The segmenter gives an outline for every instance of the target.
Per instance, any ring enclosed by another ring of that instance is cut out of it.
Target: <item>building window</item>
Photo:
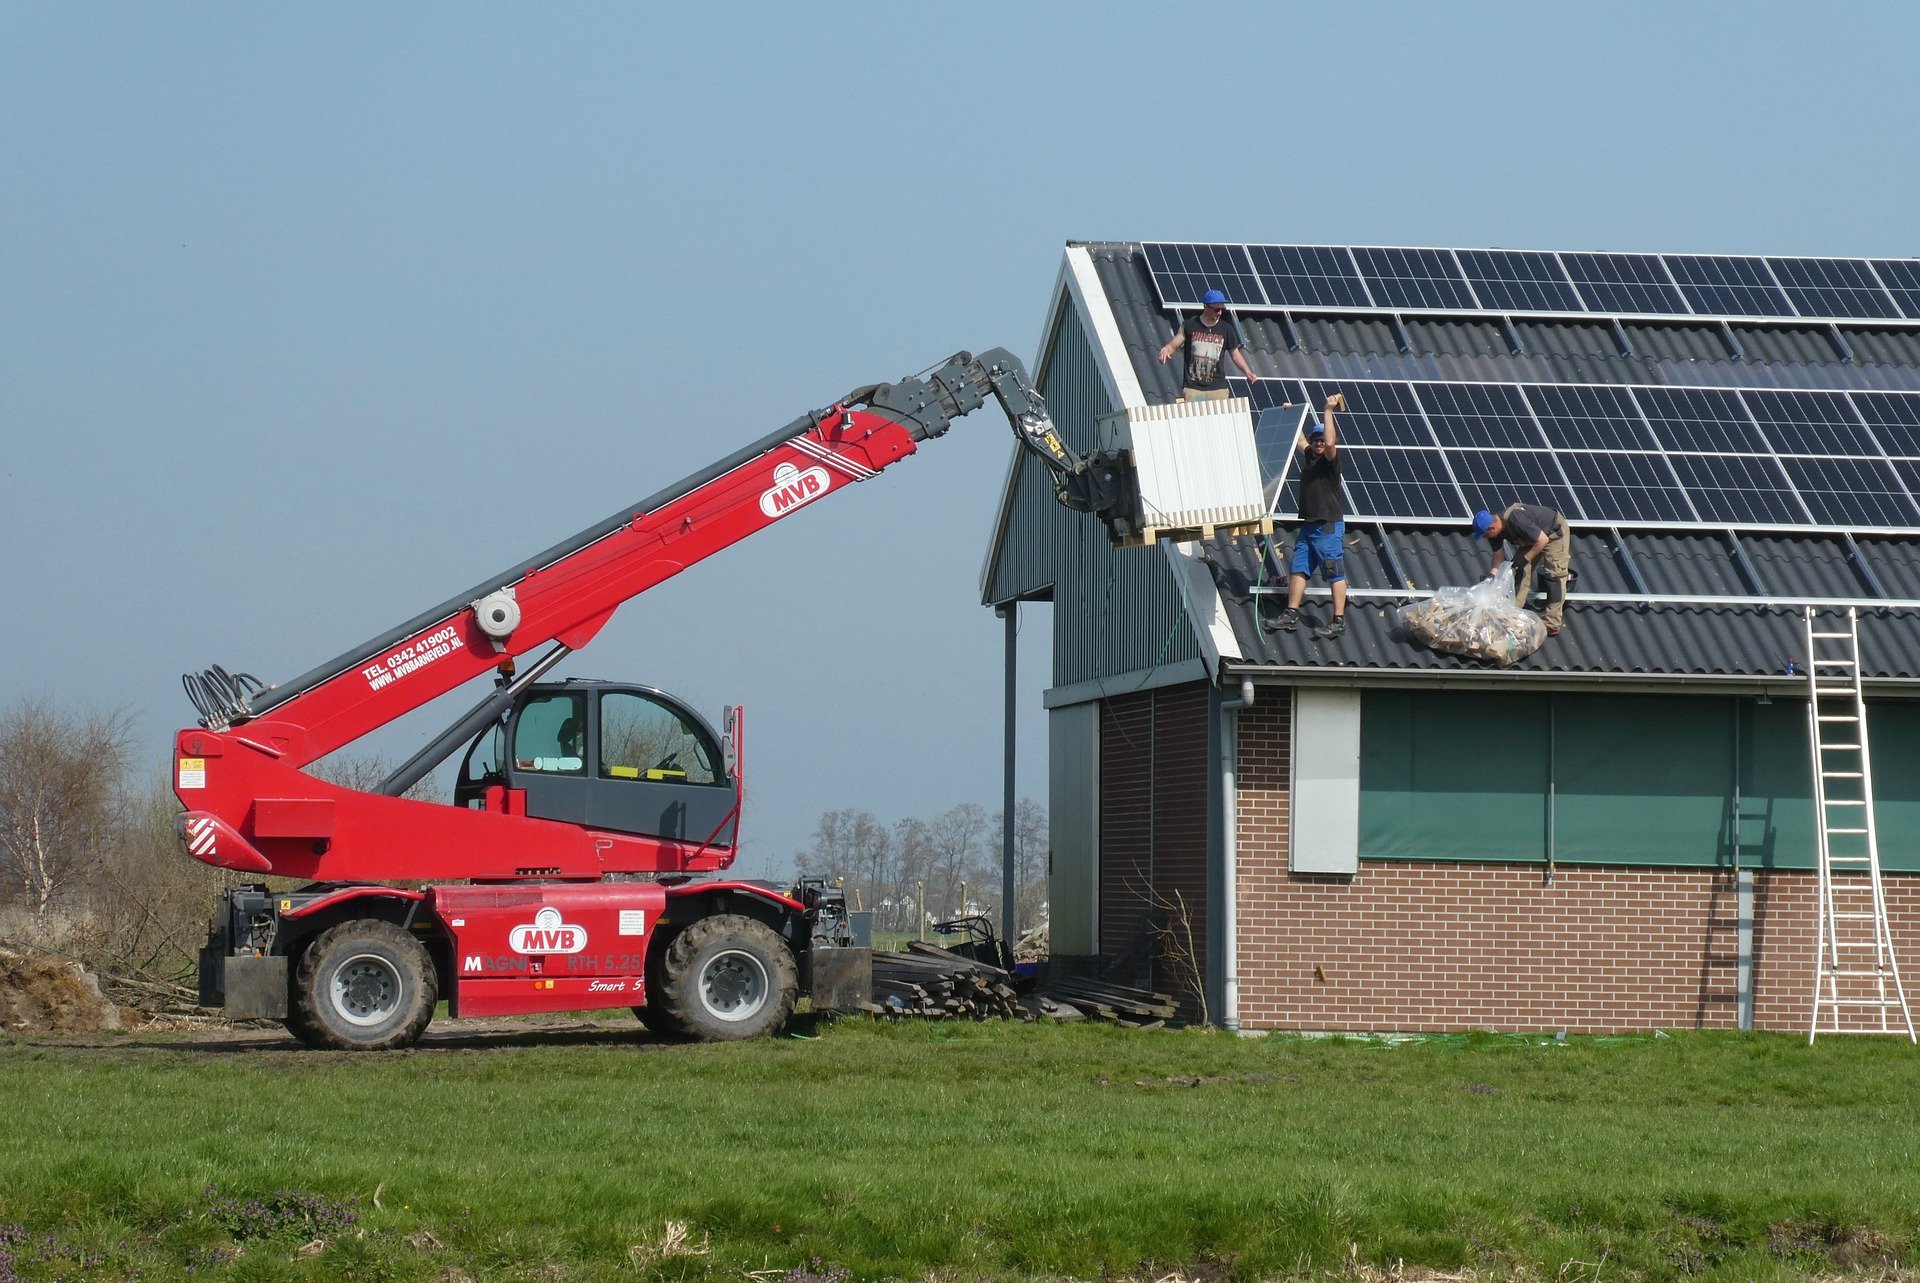
[[[1630,864],[1726,867],[1812,868],[1815,845],[1805,703],[1787,693],[1764,705],[1749,697],[1369,690],[1362,697],[1359,850],[1363,858]],[[1880,855],[1884,869],[1920,871],[1920,702],[1875,700],[1868,710]]]

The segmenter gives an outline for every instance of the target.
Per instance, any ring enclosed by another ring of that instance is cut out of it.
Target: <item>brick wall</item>
[[[1207,685],[1197,683],[1112,698],[1102,702],[1100,740],[1099,890],[1101,971],[1109,979],[1177,992],[1192,1015],[1199,1014],[1192,990],[1195,976],[1206,974]],[[1168,930],[1176,932],[1175,957],[1169,957]]]
[[[1364,861],[1355,876],[1295,875],[1288,872],[1290,703],[1284,692],[1263,690],[1261,702],[1240,714],[1237,833],[1239,1015],[1242,1027],[1378,1031],[1460,1029],[1605,1031],[1735,1026],[1736,891],[1732,877],[1714,870],[1562,865],[1550,885],[1537,865]],[[1755,876],[1756,1027],[1799,1032],[1808,1023],[1813,970],[1815,878],[1811,872],[1762,873]],[[1886,879],[1896,950],[1912,997],[1920,974],[1920,875]]]

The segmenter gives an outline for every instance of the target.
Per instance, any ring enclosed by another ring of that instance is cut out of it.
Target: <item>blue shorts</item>
[[[1344,566],[1344,520],[1331,523],[1319,522],[1305,523],[1301,527],[1293,549],[1290,573],[1311,578],[1316,567],[1320,570],[1323,580],[1329,583],[1342,581],[1346,578]]]

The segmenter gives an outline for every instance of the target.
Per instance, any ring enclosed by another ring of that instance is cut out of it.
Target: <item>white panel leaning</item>
[[[1107,444],[1131,452],[1141,503],[1137,526],[1150,540],[1161,531],[1194,530],[1209,538],[1218,530],[1259,526],[1267,515],[1248,399],[1232,399],[1131,407],[1105,424],[1115,438]]]

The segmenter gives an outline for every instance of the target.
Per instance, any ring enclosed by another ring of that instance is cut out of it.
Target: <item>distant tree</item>
[[[1034,798],[1021,798],[1015,809],[1015,902],[1017,931],[1026,931],[1046,921],[1050,867],[1050,824],[1046,808]]]
[[[895,880],[892,835],[887,827],[869,811],[845,809],[824,812],[817,822],[809,848],[796,854],[795,863],[802,876],[844,881],[851,902],[867,909],[887,898]]]
[[[344,752],[337,752],[313,763],[308,769],[312,775],[335,785],[363,792],[374,792],[394,768],[379,754],[361,755]],[[445,803],[447,795],[430,773],[401,796],[414,800]]]
[[[126,712],[77,712],[61,709],[42,699],[19,700],[0,714],[0,875],[10,896],[36,917],[78,892],[97,869],[115,833],[122,782],[127,762],[130,718]]]
[[[930,865],[928,900],[930,911],[945,918],[967,912],[967,905],[962,902],[962,883],[966,884],[967,898],[985,904],[998,892],[997,878],[990,887],[982,876],[983,853],[992,822],[991,814],[975,803],[963,802],[931,819],[928,826]]]

